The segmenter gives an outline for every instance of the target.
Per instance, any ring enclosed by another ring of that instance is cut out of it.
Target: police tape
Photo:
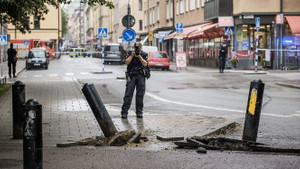
[[[263,51],[278,51],[281,52],[279,51],[286,52],[300,52],[300,50],[284,49],[258,49],[256,50]]]
[[[104,52],[62,52],[54,51],[56,52],[51,52],[49,53],[62,54],[67,54],[65,55],[70,54],[94,54],[94,53],[98,54],[98,53],[102,54]]]
[[[243,54],[235,52],[232,52],[232,56],[235,57],[246,57],[253,56],[254,52],[250,52],[249,54]]]

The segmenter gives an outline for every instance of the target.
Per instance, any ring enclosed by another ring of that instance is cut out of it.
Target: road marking
[[[58,76],[58,74],[51,74],[48,76],[54,77]]]
[[[42,75],[34,75],[34,77],[42,77]]]
[[[146,92],[147,95],[157,100],[170,103],[182,105],[186,106],[195,107],[209,109],[223,111],[235,112],[240,113],[244,113],[244,111],[232,109],[227,109],[214,107],[201,105],[197,104],[184,103],[175,101],[168,100],[155,95],[150,93]]]
[[[80,72],[81,75],[87,75],[91,73],[85,72]]]
[[[151,93],[146,92],[146,95],[160,101],[175,104],[182,105],[186,106],[202,108],[207,109],[222,111],[234,112],[239,113],[245,113],[245,110],[227,109],[215,107],[202,105],[198,104],[194,104],[179,102],[166,99],[162,98]],[[300,117],[300,114],[283,115],[267,113],[262,113],[262,115],[265,115],[275,117],[285,118]]]
[[[73,76],[75,74],[73,73],[65,73],[65,75],[69,76]]]

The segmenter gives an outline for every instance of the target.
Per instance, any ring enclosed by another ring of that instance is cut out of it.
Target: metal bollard
[[[117,132],[117,131],[101,99],[94,85],[92,84],[85,84],[82,89],[82,91],[84,94],[95,116],[97,121],[103,132],[105,137],[110,137],[116,134]]]
[[[43,155],[42,148],[43,150],[42,129],[42,105],[40,105],[35,99],[31,99],[26,102],[25,109],[25,113],[23,127],[23,157],[24,169],[42,169],[43,167]]]
[[[256,142],[258,130],[259,123],[261,111],[262,104],[263,98],[264,88],[265,84],[259,79],[258,80],[254,80],[250,83],[250,87],[248,101],[246,113],[245,118],[244,129],[243,133],[242,140]]]
[[[23,112],[23,106],[25,103],[25,86],[21,81],[17,81],[13,84],[12,91],[12,102],[13,120],[13,139],[22,139],[23,133],[23,124],[22,120],[24,115]]]

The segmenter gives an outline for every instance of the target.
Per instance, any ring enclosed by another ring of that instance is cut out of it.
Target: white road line
[[[73,73],[65,73],[65,75],[69,76],[73,76],[75,74]]]
[[[48,76],[54,77],[58,76],[58,74],[51,74]]]
[[[202,105],[198,104],[194,104],[179,102],[166,99],[162,98],[151,93],[146,92],[146,95],[160,101],[175,104],[182,105],[186,106],[202,108],[207,109],[222,111],[234,112],[239,113],[245,113],[245,110],[227,109],[215,107]],[[283,115],[267,113],[262,113],[262,115],[265,115],[275,117],[285,118],[300,117],[300,114]]]
[[[34,77],[42,77],[42,75],[34,75]]]
[[[80,72],[81,75],[87,75],[91,73],[88,72]]]

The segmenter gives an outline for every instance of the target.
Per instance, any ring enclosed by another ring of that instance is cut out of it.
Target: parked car
[[[126,52],[123,47],[119,44],[115,44],[111,43],[113,44],[108,44],[104,46],[104,63],[109,63],[116,62],[120,64],[126,63],[125,62]]]
[[[42,67],[46,69],[48,69],[49,61],[49,52],[44,48],[33,48],[28,52],[28,56],[25,57],[26,61],[25,60],[26,65],[26,69],[29,70],[35,67]]]
[[[161,68],[163,70],[169,70],[170,63],[169,61],[169,57],[167,53],[163,51],[156,51],[154,52],[150,52],[148,58],[148,63],[150,68]]]
[[[82,57],[90,56],[85,48],[72,48],[70,49],[69,50],[69,55],[71,58],[75,57],[84,56]]]

